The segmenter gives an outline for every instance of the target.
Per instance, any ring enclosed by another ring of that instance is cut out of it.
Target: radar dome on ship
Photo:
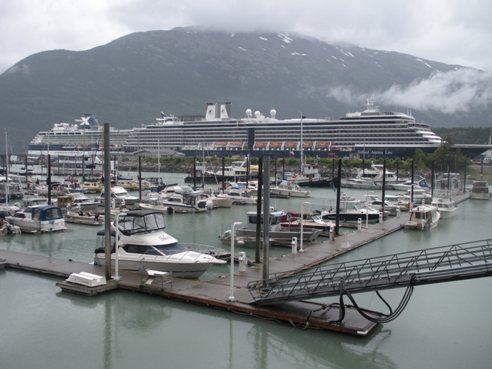
[[[271,119],[272,118],[276,118],[277,111],[275,109],[271,109],[270,112]]]
[[[252,116],[252,110],[248,108],[249,109],[246,109],[245,113],[248,118],[251,118]]]
[[[257,110],[256,110],[254,114],[256,118],[259,118],[261,116],[261,112]]]

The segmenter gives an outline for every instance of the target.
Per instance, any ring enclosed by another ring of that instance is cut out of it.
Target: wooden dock
[[[246,268],[246,271],[240,272],[235,268],[233,293],[234,299],[230,302],[231,292],[229,275],[216,278],[208,281],[173,278],[169,281],[163,278],[157,278],[137,272],[120,270],[120,280],[110,280],[105,287],[86,287],[63,281],[56,284],[65,291],[92,296],[118,288],[167,298],[242,314],[285,322],[290,325],[328,330],[360,336],[368,334],[378,325],[365,319],[354,310],[348,306],[342,323],[335,322],[339,316],[339,310],[336,304],[326,305],[305,301],[301,301],[279,304],[265,307],[252,304],[253,300],[247,288],[248,282],[262,280],[262,264]],[[403,213],[398,217],[391,218],[362,230],[343,234],[335,239],[305,245],[305,252],[271,258],[269,264],[269,273],[295,274],[304,271],[401,229],[408,218],[408,213]],[[72,273],[86,272],[104,276],[104,268],[95,265],[69,260],[62,260],[44,256],[0,250],[0,258],[6,259],[6,267],[16,269],[66,278]]]

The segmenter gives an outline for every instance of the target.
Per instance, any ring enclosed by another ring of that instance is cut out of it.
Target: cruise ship
[[[75,119],[74,123],[59,122],[54,124],[50,130],[38,132],[31,141],[28,146],[28,156],[35,158],[49,154],[54,157],[90,157],[102,155],[104,126],[100,125],[93,114],[84,114],[81,118]],[[115,152],[123,152],[125,144],[132,129],[115,129],[110,126],[110,134],[111,150]]]
[[[292,119],[277,119],[277,113],[273,108],[267,117],[260,112],[247,109],[243,118],[237,119],[231,117],[231,103],[207,103],[205,116],[187,116],[179,117],[163,114],[153,123],[127,130],[111,130],[112,149],[127,153],[145,152],[162,153],[167,150],[181,152],[187,155],[200,155],[204,153],[217,155],[244,154],[267,154],[275,156],[300,155],[299,154],[334,157],[355,155],[378,156],[411,156],[418,149],[425,151],[433,151],[443,143],[442,139],[433,132],[427,124],[417,122],[413,116],[407,114],[394,112],[383,112],[369,100],[362,112],[349,113],[337,120],[300,117]],[[87,146],[96,151],[101,149],[102,135],[102,128],[87,128],[88,117],[82,123],[75,126],[60,123],[48,132],[39,132],[28,147],[31,154],[37,146],[46,152],[48,142],[50,151],[55,147],[65,150]]]
[[[127,150],[143,150],[155,151],[157,147],[170,149],[198,156],[202,151],[220,153],[243,152],[241,153],[263,152],[278,156],[301,152],[327,156],[345,156],[357,154],[366,154],[370,156],[404,156],[413,155],[418,148],[424,151],[433,151],[441,145],[442,139],[433,132],[427,124],[417,122],[412,115],[394,112],[383,112],[369,100],[363,112],[349,113],[337,120],[325,119],[314,119],[302,117],[291,119],[277,119],[275,110],[271,110],[268,117],[257,111],[253,113],[251,109],[247,109],[244,118],[238,119],[231,118],[231,103],[218,104],[208,103],[205,118],[199,119],[181,119],[171,116],[164,116],[157,119],[155,123],[133,129],[125,146]]]

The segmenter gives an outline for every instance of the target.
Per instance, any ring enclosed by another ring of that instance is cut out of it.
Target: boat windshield
[[[184,246],[178,243],[172,243],[174,244],[164,245],[156,245],[152,247],[156,249],[160,252],[165,255],[170,255],[184,252],[186,249]]]
[[[165,225],[163,214],[159,213],[151,213],[144,216],[134,216],[130,215],[124,216],[119,219],[119,228],[122,233],[126,235],[130,235],[136,233],[151,232],[164,229]]]

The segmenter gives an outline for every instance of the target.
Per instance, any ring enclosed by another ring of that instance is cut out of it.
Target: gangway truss
[[[255,304],[263,305],[331,296],[340,296],[340,309],[343,310],[343,296],[346,295],[357,306],[351,294],[374,291],[379,294],[379,290],[406,287],[407,291],[398,308],[393,312],[387,303],[383,300],[390,310],[390,315],[399,314],[408,301],[414,286],[492,276],[492,239],[481,240],[407,252],[333,264],[322,265],[305,272],[293,275],[273,274],[265,281],[252,281],[247,285]],[[340,321],[343,318],[343,311],[341,311]]]

